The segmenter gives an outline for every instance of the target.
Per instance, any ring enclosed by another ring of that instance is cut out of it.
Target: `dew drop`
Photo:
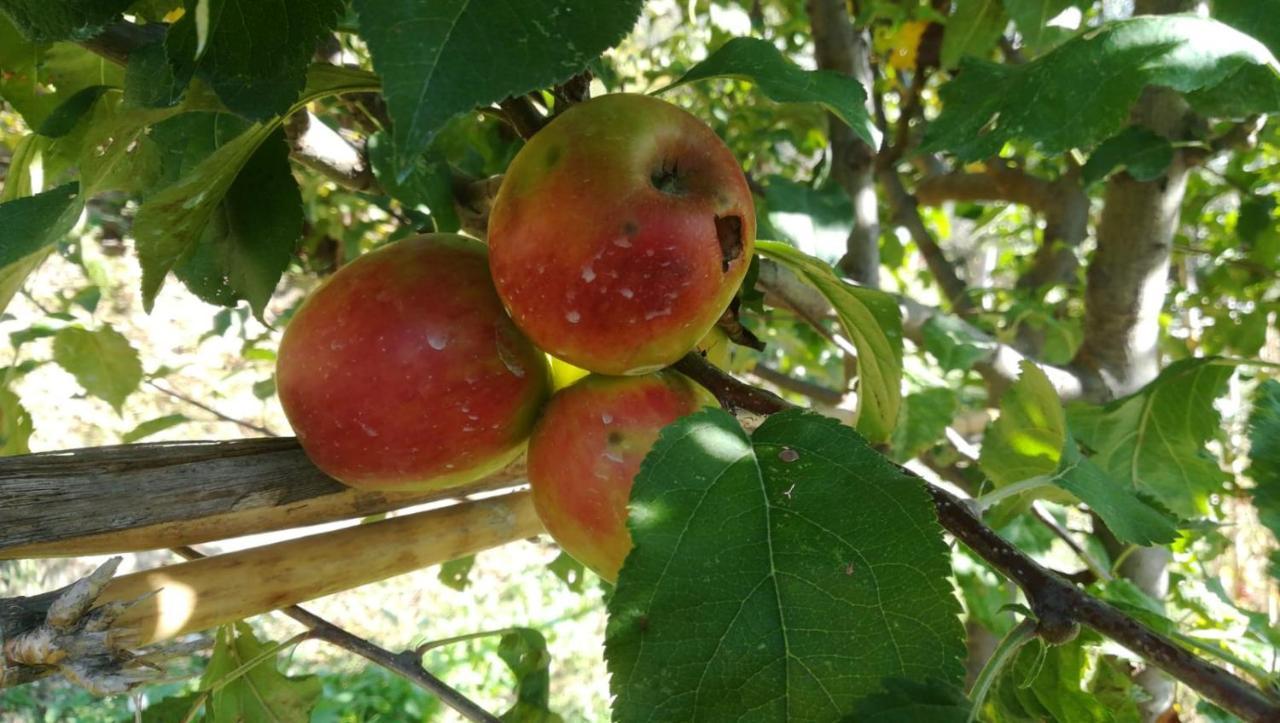
[[[619,291],[620,295],[625,298],[630,299],[634,297],[634,292],[629,288],[624,287]]]
[[[367,424],[363,421],[358,421],[358,423],[364,433],[368,436],[372,438],[378,436],[378,432],[373,428]]]
[[[433,332],[428,335],[428,343],[433,350],[441,351],[446,348],[448,341],[447,334],[440,332]]]
[[[630,239],[625,236],[621,236],[614,239],[612,243],[616,246],[622,248],[631,248],[632,246]]]
[[[601,418],[602,422],[607,425],[613,423],[613,416],[608,413],[602,413]]]
[[[565,317],[568,322],[572,324],[577,324],[581,320],[581,316],[579,312],[575,310],[571,310],[567,312]]]
[[[799,453],[790,448],[783,448],[779,453],[779,459],[786,463],[796,462],[799,458]]]
[[[596,277],[596,273],[590,264],[582,268],[581,277],[585,283],[592,283]]]

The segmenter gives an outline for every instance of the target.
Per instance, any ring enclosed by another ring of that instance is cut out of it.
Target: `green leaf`
[[[751,718],[758,720],[834,720],[853,712],[859,700],[880,690],[882,679],[908,672],[913,679],[937,678],[954,684],[963,676],[964,643],[958,605],[948,581],[951,562],[923,485],[873,450],[860,436],[837,421],[797,410],[773,415],[748,438],[730,414],[708,409],[667,426],[644,462],[632,489],[629,525],[634,544],[609,603],[606,654],[617,720],[686,720]]]
[[[143,272],[142,285],[144,308],[149,312],[168,272],[185,256],[192,253],[241,169],[255,153],[264,140],[275,132],[277,123],[255,125],[219,147],[176,182],[148,198],[138,210],[133,228]]]
[[[48,115],[36,131],[42,135],[53,138],[60,137],[69,134],[76,124],[89,112],[100,97],[113,87],[105,85],[94,85],[82,89],[74,93]]]
[[[1214,18],[1256,38],[1266,45],[1273,54],[1280,53],[1280,26],[1275,19],[1280,16],[1280,0],[1214,0],[1212,7],[1212,14]]]
[[[995,699],[1008,717],[1001,716],[998,720],[1021,720],[1029,717],[1034,720],[1067,721],[1074,723],[1138,723],[1141,719],[1137,712],[1135,686],[1118,681],[1112,664],[1104,658],[1091,654],[1085,646],[1096,644],[1098,636],[1085,630],[1077,639],[1067,644],[1054,646],[1028,645],[1021,649],[998,683],[998,690]],[[1015,701],[1016,705],[1011,711],[1009,703]]]
[[[409,207],[423,206],[428,207],[437,232],[456,232],[461,226],[454,204],[454,196],[452,188],[452,174],[443,154],[429,151],[420,155],[410,167],[408,175],[402,180],[398,178],[395,166],[397,159],[402,155],[395,152],[391,140],[385,132],[379,132],[369,138],[367,145],[372,171],[386,193]]]
[[[440,567],[438,578],[441,583],[457,591],[464,591],[470,584],[469,576],[475,562],[475,555],[470,555],[445,562]]]
[[[200,693],[194,692],[183,695],[168,697],[149,703],[142,712],[141,719],[143,723],[184,723],[188,721],[199,723],[204,718],[194,716],[189,718],[194,712],[193,707],[198,708],[204,703]]]
[[[958,409],[958,399],[951,389],[937,387],[909,394],[905,399],[892,439],[893,459],[899,462],[906,462],[930,447],[944,435],[946,428],[952,421]]]
[[[140,386],[143,374],[138,354],[125,337],[109,326],[104,325],[94,332],[78,327],[67,327],[58,331],[53,340],[53,355],[56,362],[72,375],[85,391],[106,401],[119,413],[127,397]]]
[[[941,61],[944,68],[950,69],[955,67],[964,56],[986,57],[994,47],[1008,21],[1001,0],[956,0],[952,7],[952,12],[947,21],[941,52]]]
[[[1261,523],[1268,528],[1276,539],[1280,539],[1280,380],[1266,379],[1257,387],[1249,420],[1250,462],[1248,473],[1255,483],[1251,493]],[[1280,579],[1280,553],[1272,552],[1270,575]]]
[[[1031,142],[1047,155],[1092,146],[1125,127],[1130,108],[1145,85],[1164,85],[1183,93],[1213,87],[1244,67],[1258,65],[1276,72],[1280,67],[1269,51],[1255,39],[1214,20],[1188,16],[1145,16],[1114,22],[1088,32],[1025,64],[1001,65],[970,59],[965,60],[957,77],[942,88],[943,111],[926,129],[922,152],[950,151],[963,160],[977,160],[998,154],[1005,143],[1018,140]],[[1280,78],[1273,77],[1272,82],[1280,88]]]
[[[180,79],[175,76],[173,66],[169,63],[165,42],[154,42],[140,47],[130,52],[126,68],[124,94],[126,102],[131,106],[139,108],[163,108],[175,106],[180,100],[186,88],[187,79]]]
[[[79,91],[92,86],[120,87],[123,82],[123,73],[119,66],[75,44],[62,42],[44,46],[27,41],[0,13],[0,96],[21,114],[30,128],[39,128],[54,110]]]
[[[1036,364],[1024,360],[1020,365],[1020,378],[1006,390],[1000,400],[1000,416],[989,425],[983,440],[979,463],[983,471],[997,488],[1035,478],[1051,476],[1060,466],[1063,448],[1067,438],[1066,420],[1059,397],[1044,372]]]
[[[1176,519],[1158,503],[1150,501],[1110,476],[1093,461],[1081,455],[1074,440],[1069,439],[1063,453],[1062,468],[1052,481],[1087,504],[1107,525],[1117,538],[1127,543],[1139,545],[1166,544],[1174,541],[1178,535]]]
[[[13,200],[0,204],[0,269],[6,268],[44,250],[60,241],[74,226],[84,206],[77,183],[70,183],[33,196]]]
[[[528,0],[519,4],[445,0],[427,3],[416,0],[356,0],[362,35],[372,52],[374,67],[383,79],[384,93],[393,122],[394,147],[402,154],[397,165],[400,177],[407,174],[416,157],[428,147],[432,137],[450,118],[475,108],[567,80],[624,37],[638,19],[643,0],[617,0],[603,4],[592,0]]]
[[[925,350],[935,358],[943,369],[966,371],[977,361],[991,356],[997,346],[996,341],[956,317],[941,315],[933,315],[923,325],[922,332]]]
[[[1151,181],[1162,175],[1173,160],[1173,147],[1167,139],[1143,127],[1131,126],[1097,146],[1082,170],[1082,179],[1085,184],[1090,184],[1105,178],[1113,172],[1123,168],[1137,181]]]
[[[149,436],[156,434],[186,422],[191,421],[189,417],[182,414],[170,414],[145,421],[139,424],[133,429],[123,435],[122,443],[131,444]]]
[[[898,723],[905,720],[914,723],[968,723],[971,706],[962,689],[951,683],[934,679],[923,681],[904,678],[889,678],[884,681],[884,690],[863,699],[858,705],[852,719],[862,723]]]
[[[26,37],[35,42],[48,42],[67,39],[82,40],[93,36],[101,27],[117,18],[133,0],[10,0],[0,0],[0,12],[7,15]]]
[[[1205,444],[1219,432],[1221,424],[1213,403],[1224,391],[1234,369],[1228,363],[1212,358],[1183,359],[1169,366],[1153,382],[1134,394],[1116,401],[1102,408],[1075,404],[1068,409],[1071,429],[1078,439],[1094,452],[1093,458],[1119,485],[1153,496],[1180,517],[1189,518],[1205,512],[1207,496],[1221,488],[1226,476],[1205,449]]]
[[[830,266],[791,247],[777,242],[757,241],[756,252],[781,264],[821,292],[832,304],[843,327],[856,350],[859,361],[859,404],[856,428],[872,442],[881,442],[889,439],[896,424],[901,402],[902,329],[900,313],[893,297],[882,292],[854,286],[839,279]]]
[[[770,42],[758,38],[740,37],[731,39],[671,84],[656,92],[662,92],[693,81],[716,78],[734,78],[754,83],[769,99],[782,103],[818,103],[839,118],[873,148],[879,148],[881,134],[869,117],[866,106],[866,91],[857,80],[849,76],[829,70],[806,71],[790,61]]]
[[[176,84],[181,87],[194,74],[204,79],[230,110],[252,120],[261,120],[286,113],[297,99],[304,86],[306,72],[318,41],[335,26],[344,9],[343,0],[292,0],[288,2],[259,2],[255,0],[186,0],[186,13],[170,29],[165,46]],[[200,37],[200,18],[206,18],[205,38]]]
[[[322,681],[317,676],[289,677],[281,673],[274,664],[274,656],[267,655],[275,644],[259,642],[246,622],[240,621],[231,626],[221,626],[217,631],[214,650],[201,682],[203,690],[225,682],[223,686],[211,694],[207,708],[209,723],[307,723],[311,709],[322,693]],[[229,682],[222,680],[240,667],[259,657],[262,661]]]
[[[300,192],[289,165],[289,153],[283,130],[278,129],[251,156],[235,179],[196,246],[174,266],[175,274],[200,298],[211,303],[233,306],[239,298],[247,300],[255,315],[262,321],[266,305],[293,255],[304,222]]]
[[[127,107],[120,98],[109,96],[98,103],[94,109],[79,157],[81,181],[86,197],[92,197],[100,193],[115,191],[140,195],[150,190],[158,179],[161,165],[160,150],[155,141],[147,132],[148,127],[177,113],[178,109],[135,109]]]
[[[548,565],[548,569],[566,585],[573,592],[582,592],[584,588],[585,572],[585,566],[563,551]]]
[[[1057,29],[1049,27],[1048,23],[1069,7],[1082,5],[1088,0],[1003,0],[1004,7],[1023,38],[1023,44],[1032,49],[1039,49],[1050,43]]]
[[[34,430],[33,419],[22,405],[18,396],[9,389],[0,387],[0,457],[30,453],[29,440]]]
[[[562,718],[549,710],[550,696],[550,665],[551,659],[544,636],[536,630],[528,628],[514,628],[502,636],[498,649],[499,656],[514,674],[517,680],[517,700],[513,707],[501,716],[503,723],[560,723]]]

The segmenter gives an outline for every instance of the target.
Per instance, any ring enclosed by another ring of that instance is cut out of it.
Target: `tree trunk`
[[[837,265],[846,276],[863,285],[876,288],[879,282],[879,242],[880,227],[876,189],[875,150],[858,137],[843,121],[828,113],[828,129],[832,159],[832,175],[847,193],[853,208],[853,225],[848,238],[846,252]],[[831,70],[854,77],[869,92],[873,80],[870,62],[870,40],[866,32],[854,28],[844,0],[809,0],[807,4],[815,45],[815,59],[819,68]]]

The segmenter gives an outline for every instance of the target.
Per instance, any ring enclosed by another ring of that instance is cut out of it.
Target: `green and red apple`
[[[511,323],[492,285],[484,244],[453,234],[430,234],[402,240],[364,255],[337,271],[306,300],[286,329],[278,352],[277,383],[282,406],[306,453],[321,470],[352,487],[376,489],[437,489],[467,482],[503,467],[523,450],[538,413],[551,392],[546,357]]]
[[[528,471],[535,508],[549,533],[565,551],[608,581],[614,581],[632,545],[626,522],[632,481],[663,427],[716,401],[708,392],[675,371],[667,370],[642,376],[618,377],[591,375],[554,394],[535,427],[528,448]]]
[[[497,291],[518,326],[541,348],[558,358],[593,372],[614,375],[647,373],[673,363],[701,340],[725,311],[747,271],[755,240],[755,217],[751,191],[734,155],[706,124],[673,104],[643,95],[606,95],[570,108],[533,136],[510,164],[492,209],[488,229],[491,270]]]

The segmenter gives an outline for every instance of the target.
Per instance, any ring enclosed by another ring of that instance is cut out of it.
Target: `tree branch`
[[[243,428],[267,437],[280,437],[276,433],[265,427],[224,414],[216,409],[182,393],[159,384],[154,379],[149,379],[145,382],[153,388],[175,399],[196,407],[214,416],[220,420],[235,424]]]
[[[531,101],[525,96],[518,96],[505,99],[499,103],[505,119],[524,140],[531,138],[549,121],[533,105]]]
[[[423,667],[418,656],[411,650],[394,653],[352,633],[297,605],[280,608],[280,612],[309,628],[307,638],[324,641],[362,657],[403,677],[436,696],[444,703],[467,719],[481,723],[498,723],[499,719],[490,714],[468,698]],[[192,547],[174,547],[173,552],[189,561],[208,557]]]
[[[381,188],[373,173],[365,153],[353,145],[309,111],[302,110],[289,118],[283,125],[289,143],[292,157],[300,163],[348,189],[373,193],[382,193]]]
[[[964,502],[905,468],[903,472],[917,478],[931,497],[941,526],[1023,590],[1037,618],[1037,633],[1049,643],[1063,643],[1074,637],[1081,623],[1118,642],[1229,711],[1249,721],[1280,721],[1280,705],[1240,678],[1200,658],[1149,627],[1055,575],[982,523]],[[719,370],[694,353],[685,357],[674,367],[712,392],[727,409],[767,415],[795,407],[780,397],[743,383]]]

